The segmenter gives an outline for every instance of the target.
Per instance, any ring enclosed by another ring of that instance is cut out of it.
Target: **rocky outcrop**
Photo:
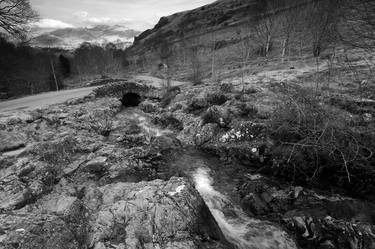
[[[26,143],[25,138],[26,137],[21,134],[17,134],[12,132],[3,131],[0,131],[0,153],[9,151],[16,150],[25,146]]]
[[[374,225],[375,205],[373,204],[339,196],[320,195],[313,191],[299,187],[290,187],[281,185],[271,180],[259,175],[249,175],[247,180],[239,189],[242,207],[252,216],[260,217],[280,222],[294,235],[301,248],[357,249],[361,248],[366,249],[374,248],[375,244],[375,227]]]
[[[207,248],[223,238],[221,233],[202,199],[192,185],[183,178],[173,178],[166,182],[159,180],[134,184],[128,183],[119,183],[88,190],[84,200],[91,210],[96,210],[90,220],[90,228],[89,245],[93,248],[171,248]]]
[[[122,182],[99,186],[93,182],[80,185],[65,179],[61,180],[52,193],[45,196],[26,208],[0,214],[0,248],[8,248],[61,248],[153,248],[230,248],[203,200],[190,182],[183,178],[173,178],[168,181],[157,180],[150,182],[128,183]]]
[[[295,217],[284,219],[285,227],[289,228],[295,235],[296,239],[301,248],[338,249],[370,249],[375,248],[375,236],[374,232],[375,230],[374,226],[363,224],[352,223],[334,219],[332,217],[328,216],[324,218],[316,218],[312,216],[297,216]]]
[[[83,224],[75,224],[63,218],[61,218],[55,215],[43,214],[32,214],[26,211],[27,210],[18,212],[6,214],[0,214],[0,248],[9,249],[17,248],[21,249],[44,248],[69,249],[78,249],[85,248],[85,234],[79,232],[76,228]]]
[[[9,167],[0,169],[1,182],[0,197],[1,201],[0,206],[0,212],[9,211],[21,208],[28,204],[35,202],[36,199],[52,190],[53,185],[58,176],[55,168],[44,162],[36,161],[30,161],[24,158],[17,161]]]

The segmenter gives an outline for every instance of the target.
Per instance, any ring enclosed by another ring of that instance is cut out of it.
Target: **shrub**
[[[178,87],[171,87],[163,96],[161,102],[161,107],[165,108],[166,107],[170,104],[175,97],[181,92],[181,89]]]
[[[206,97],[208,104],[213,105],[223,105],[228,99],[224,94],[220,92],[215,92],[217,93],[210,93],[206,95]]]
[[[113,118],[113,114],[111,112],[107,111],[95,111],[94,113],[89,115],[88,120],[88,125],[90,130],[92,130],[98,134],[106,137],[110,135],[111,131],[113,130],[113,126],[114,126],[112,118]]]
[[[129,135],[133,135],[141,133],[142,129],[141,128],[138,124],[136,120],[128,120],[126,123],[126,127],[124,131],[123,132],[124,134]]]
[[[190,112],[194,112],[201,111],[206,108],[210,106],[214,106],[214,105],[218,106],[222,105],[228,101],[228,100],[227,96],[220,92],[216,92],[214,93],[209,93],[203,96],[201,96],[193,97],[189,102],[187,107],[187,111]]]
[[[169,108],[169,111],[173,112],[184,109],[185,105],[181,103],[176,103],[172,104]]]
[[[335,96],[330,98],[329,103],[334,106],[338,107],[347,111],[353,114],[361,114],[365,112],[365,110],[358,105],[353,101],[349,100],[342,96]]]
[[[220,91],[223,92],[230,93],[234,91],[234,85],[230,83],[222,83],[220,86]]]
[[[374,161],[373,152],[375,147],[372,141],[374,137],[373,131],[367,131],[367,140],[363,136],[363,129],[351,123],[347,120],[337,111],[329,106],[323,105],[321,99],[308,90],[298,89],[294,92],[287,92],[282,104],[275,110],[270,120],[271,137],[276,141],[276,146],[272,154],[279,169],[281,174],[298,183],[318,183],[327,182],[329,184],[358,184],[361,180],[360,174],[366,173],[368,177],[375,173],[374,169],[370,166]]]
[[[238,115],[245,118],[255,118],[255,117],[258,113],[258,109],[253,105],[247,103],[241,102],[236,105],[236,106],[238,110]]]
[[[183,125],[181,121],[174,117],[172,113],[167,112],[153,118],[152,121],[153,124],[158,125],[164,128],[169,128],[177,130],[183,130]]]
[[[253,87],[249,87],[245,89],[244,93],[247,94],[254,94],[259,92],[259,90],[257,88]]]
[[[72,155],[78,152],[77,143],[76,139],[70,136],[69,136],[62,139],[50,142],[41,143],[37,145],[31,149],[31,153],[38,156],[40,160],[54,165],[59,164],[69,164],[72,160]]]
[[[139,107],[143,112],[148,113],[154,113],[158,111],[158,106],[154,103],[147,100],[143,101],[139,106]]]
[[[147,141],[147,137],[145,135],[139,134],[133,134],[129,135],[125,135],[118,140],[118,142],[122,143],[125,147],[125,148],[129,148],[138,147],[145,145]]]
[[[208,105],[207,99],[203,97],[199,96],[198,97],[194,97],[190,100],[188,104],[187,109],[188,112],[192,112],[199,111],[207,107]]]
[[[229,113],[225,110],[217,106],[213,106],[209,108],[208,109],[202,116],[202,125],[208,124],[212,123],[220,125],[219,126],[224,128],[228,126],[231,120],[230,117]]]

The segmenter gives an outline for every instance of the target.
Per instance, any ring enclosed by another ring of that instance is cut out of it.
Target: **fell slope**
[[[167,40],[168,42],[177,41],[183,38],[188,38],[207,33],[207,31],[211,31],[230,28],[229,27],[238,25],[249,20],[249,17],[257,13],[259,7],[256,0],[252,0],[248,1],[244,0],[220,0],[211,4],[203,6],[199,8],[188,11],[177,13],[167,17],[162,17],[153,29],[147,30],[135,38],[133,49],[139,48],[143,46],[157,46],[161,39]]]

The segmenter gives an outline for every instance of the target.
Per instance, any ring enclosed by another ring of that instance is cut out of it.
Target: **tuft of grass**
[[[113,115],[111,112],[107,111],[95,111],[94,113],[89,115],[88,119],[88,123],[89,129],[93,131],[102,136],[107,137],[109,136],[114,127],[113,119]]]
[[[239,111],[239,115],[244,118],[254,118],[256,117],[258,113],[258,109],[253,105],[248,103],[241,102],[237,104],[237,107]]]
[[[227,102],[228,99],[226,95],[220,92],[214,92],[216,93],[211,93],[207,94],[206,98],[209,105],[218,105],[218,106],[222,105]]]
[[[189,112],[193,112],[200,111],[204,109],[208,106],[207,99],[203,97],[197,96],[199,97],[193,97],[189,102],[187,106],[187,111]]]
[[[60,140],[49,142],[40,143],[31,150],[31,153],[38,156],[40,160],[49,163],[53,165],[67,164],[71,163],[72,155],[78,152],[77,143],[76,139],[72,136],[68,136]]]
[[[158,125],[164,128],[168,128],[176,130],[183,130],[183,123],[175,117],[172,113],[168,112],[164,113],[161,113],[163,114],[154,117],[151,122],[156,125]]]
[[[231,83],[222,83],[220,86],[220,91],[222,92],[231,93],[233,92],[235,88],[233,84]]]

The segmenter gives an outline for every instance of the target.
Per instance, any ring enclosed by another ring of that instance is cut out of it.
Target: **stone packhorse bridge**
[[[148,98],[151,99],[161,99],[161,94],[159,90],[151,86],[139,83],[126,81],[122,81],[120,82],[112,83],[98,88],[94,90],[95,97],[114,97],[120,99],[123,105],[127,107],[138,106],[143,100]]]

